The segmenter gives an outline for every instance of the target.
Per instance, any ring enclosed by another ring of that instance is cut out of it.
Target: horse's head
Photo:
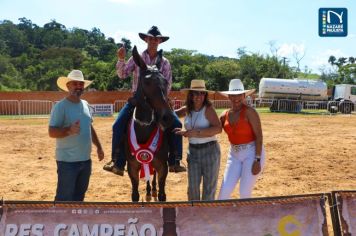
[[[168,103],[167,94],[167,89],[168,83],[167,81],[159,70],[162,56],[162,49],[158,53],[158,59],[156,65],[150,66],[146,65],[146,64],[141,57],[138,52],[136,46],[134,46],[132,53],[134,60],[136,64],[140,69],[140,73],[137,90],[138,106],[143,105],[147,103],[154,111],[157,116],[157,122],[161,124],[165,128],[166,128],[172,125],[174,116],[170,107]]]

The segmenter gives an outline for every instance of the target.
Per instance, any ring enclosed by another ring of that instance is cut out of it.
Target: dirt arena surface
[[[258,181],[253,192],[254,197],[280,196],[313,193],[329,192],[335,190],[356,190],[356,184],[356,115],[318,115],[262,113],[261,115],[267,158],[266,167],[263,174]],[[50,201],[54,199],[56,184],[56,166],[54,157],[55,139],[49,138],[47,133],[48,119],[6,119],[0,118],[0,183],[0,196],[5,200],[46,200]],[[85,201],[101,201],[128,202],[131,198],[131,186],[127,171],[123,178],[102,170],[102,166],[110,159],[111,145],[111,126],[115,118],[108,118],[95,118],[94,124],[106,155],[105,159],[101,163],[97,159],[96,152],[93,148],[93,171]],[[166,190],[168,201],[187,201],[187,173],[169,173]],[[226,135],[223,133],[218,136],[222,151],[222,158],[218,186],[218,192],[220,187],[222,176],[224,172],[229,143]],[[232,198],[238,198],[238,188]],[[188,142],[184,140],[184,153]],[[186,166],[186,155],[183,162]],[[145,194],[142,189],[141,198]],[[144,187],[143,181],[140,188]]]

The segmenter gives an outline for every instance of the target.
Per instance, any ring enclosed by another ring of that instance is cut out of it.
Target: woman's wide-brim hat
[[[179,90],[186,93],[189,91],[196,91],[207,92],[209,94],[214,94],[215,92],[216,91],[207,90],[205,85],[205,81],[203,80],[193,80],[192,79],[190,88],[186,88]]]
[[[146,37],[153,37],[160,38],[162,43],[163,42],[164,42],[168,40],[170,38],[167,36],[162,36],[162,35],[157,26],[152,26],[148,31],[147,33],[139,33],[139,37],[143,40],[145,40]]]
[[[85,80],[83,74],[80,70],[72,70],[68,75],[67,77],[59,77],[57,80],[57,86],[61,89],[65,91],[68,91],[67,84],[68,82],[75,81],[84,82],[84,88],[88,87],[92,82],[93,81]]]
[[[229,89],[228,91],[224,91],[218,92],[225,96],[232,95],[246,94],[247,97],[255,92],[255,89],[247,90],[244,89],[244,86],[240,79],[232,79],[229,84]]]

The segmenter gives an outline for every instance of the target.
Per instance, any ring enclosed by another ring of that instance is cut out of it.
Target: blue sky
[[[293,50],[298,56],[305,55],[301,62],[301,70],[306,65],[316,73],[320,73],[319,68],[324,65],[328,65],[327,61],[330,55],[347,57],[351,56],[356,57],[356,3],[352,0],[212,0],[208,1],[196,0],[78,0],[26,0],[0,0],[0,20],[8,19],[16,24],[19,23],[18,18],[25,17],[41,27],[53,19],[69,28],[77,27],[90,30],[94,27],[98,28],[108,37],[113,37],[117,42],[123,37],[130,39],[142,52],[145,48],[145,44],[138,37],[137,32],[146,32],[153,25],[158,25],[163,35],[169,35],[171,39],[160,46],[164,49],[179,48],[194,50],[207,55],[236,57],[236,52],[239,47],[246,47],[247,51],[264,54],[271,54],[270,42],[274,42],[274,48],[279,57],[287,57],[288,63],[292,66],[296,66]],[[325,7],[342,8],[348,8],[348,37],[319,37],[318,30],[318,10]]]

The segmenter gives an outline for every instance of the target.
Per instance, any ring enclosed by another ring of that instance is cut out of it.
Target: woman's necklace
[[[240,118],[240,113],[242,109],[242,107],[238,108],[240,109],[230,109],[229,116],[228,115],[229,122],[231,125],[232,129],[232,133],[235,134],[236,134],[237,128],[238,123]]]
[[[196,112],[195,110],[193,114],[192,112],[191,118],[192,122],[192,131],[194,129],[197,121],[200,115],[201,111],[201,108],[200,110]],[[193,122],[193,115],[196,114],[196,116]]]

